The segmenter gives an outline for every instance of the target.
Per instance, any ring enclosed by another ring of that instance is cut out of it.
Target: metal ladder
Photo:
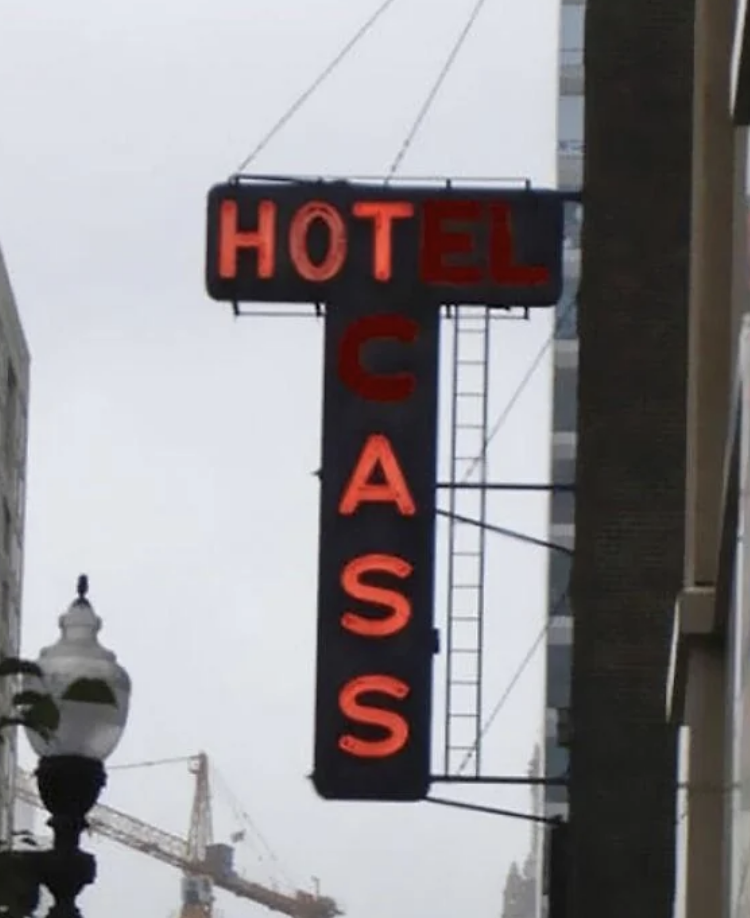
[[[490,312],[486,307],[455,307],[452,364],[452,408],[450,448],[448,541],[445,733],[444,767],[446,775],[466,774],[477,778],[481,771],[482,691],[482,655],[485,593],[484,587],[487,502],[487,460],[485,449],[488,431],[488,391],[490,332]],[[462,521],[455,516],[470,518],[481,525],[473,525]],[[470,488],[454,487],[468,484]]]

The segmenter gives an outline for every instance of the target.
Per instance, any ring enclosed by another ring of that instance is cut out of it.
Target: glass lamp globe
[[[47,738],[28,728],[26,734],[35,753],[41,757],[78,756],[102,762],[114,751],[122,735],[128,715],[131,687],[130,679],[124,668],[118,664],[115,654],[102,646],[97,639],[102,623],[87,598],[88,580],[82,575],[78,582],[78,596],[59,619],[60,637],[56,643],[43,649],[37,662],[43,677],[30,676],[25,679],[24,687],[29,690],[49,693],[57,706],[60,716],[58,727]],[[110,703],[90,700],[71,700],[64,697],[72,685],[80,680],[97,680],[101,694],[103,683],[111,690]]]

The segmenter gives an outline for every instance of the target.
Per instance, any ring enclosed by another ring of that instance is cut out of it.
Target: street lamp
[[[78,578],[77,597],[59,619],[60,637],[56,643],[42,650],[37,663],[41,675],[27,675],[24,686],[27,691],[47,693],[59,711],[59,723],[53,731],[41,733],[29,728],[26,732],[31,746],[40,758],[36,774],[40,798],[51,815],[48,823],[53,831],[53,848],[49,851],[26,854],[37,880],[49,889],[55,900],[47,918],[79,918],[75,900],[83,888],[94,881],[96,868],[94,856],[79,849],[80,834],[87,827],[86,816],[95,804],[106,781],[103,762],[113,751],[121,738],[127,719],[131,688],[129,675],[118,663],[114,654],[99,643],[98,636],[102,624],[88,600],[88,578],[84,575]]]

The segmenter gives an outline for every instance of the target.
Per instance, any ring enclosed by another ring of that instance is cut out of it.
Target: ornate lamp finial
[[[89,587],[89,584],[87,575],[81,574],[78,579],[77,584],[77,591],[79,599],[86,599]]]

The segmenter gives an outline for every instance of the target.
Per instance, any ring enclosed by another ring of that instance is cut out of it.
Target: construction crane
[[[171,761],[187,761],[196,781],[188,838],[183,839],[108,806],[96,805],[86,817],[91,831],[177,868],[183,872],[181,918],[213,918],[213,889],[218,888],[250,900],[291,918],[335,918],[343,913],[333,899],[300,890],[287,894],[248,880],[238,874],[233,866],[234,850],[231,845],[213,843],[213,830],[208,757],[204,752],[189,759],[174,759],[140,763],[131,767],[162,764]],[[33,776],[19,769],[16,778],[16,797],[44,811]]]

